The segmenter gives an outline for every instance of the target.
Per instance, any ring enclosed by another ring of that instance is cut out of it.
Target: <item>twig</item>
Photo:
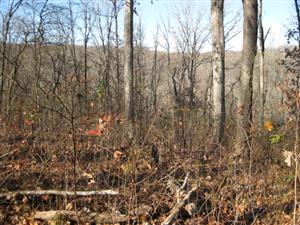
[[[13,154],[20,149],[17,149],[19,148],[16,149],[12,151],[10,151],[1,155],[0,157],[0,161],[3,157],[4,158]]]
[[[143,141],[142,145],[143,147],[145,143],[152,128],[154,124],[154,123],[156,120],[158,112],[156,112],[152,121],[149,127],[146,135]]]
[[[166,175],[163,177],[158,180],[161,181],[171,176],[171,174],[175,173],[179,168],[181,168],[191,161],[191,159],[189,159],[179,165],[176,165],[176,168],[174,165],[175,168]]]
[[[183,190],[187,187],[188,183],[189,172],[187,172],[186,176],[182,185],[178,188],[176,188],[176,192],[177,202],[180,202],[180,196]]]
[[[183,199],[177,203],[173,209],[171,211],[169,216],[163,221],[161,225],[167,225],[171,224],[176,217],[177,215],[183,207],[187,204],[190,199],[192,195],[198,188],[198,186],[195,186],[195,187],[191,189]]]
[[[179,191],[181,191],[185,189],[187,187],[189,175],[189,172],[187,172],[186,176],[183,183],[179,189]]]

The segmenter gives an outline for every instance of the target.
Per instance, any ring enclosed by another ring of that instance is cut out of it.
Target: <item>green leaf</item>
[[[280,143],[282,139],[282,135],[278,134],[273,134],[275,135],[271,135],[269,138],[269,140],[272,145]]]

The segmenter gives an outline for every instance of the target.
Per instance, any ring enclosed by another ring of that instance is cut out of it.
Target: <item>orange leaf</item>
[[[112,115],[110,114],[106,115],[105,115],[100,118],[102,121],[102,122],[107,123],[112,121]]]
[[[49,200],[49,196],[47,195],[43,195],[41,196],[42,200],[47,201]]]
[[[86,133],[87,135],[92,136],[101,136],[102,134],[103,133],[99,132],[99,130],[88,130]]]
[[[267,131],[272,132],[272,131],[274,128],[271,120],[269,120],[265,122],[264,126]]]
[[[24,123],[25,123],[26,126],[30,126],[34,123],[33,122],[32,120],[28,120],[26,119]]]

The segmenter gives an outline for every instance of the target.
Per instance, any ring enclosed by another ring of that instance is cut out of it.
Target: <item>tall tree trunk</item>
[[[117,112],[120,112],[121,110],[121,102],[120,83],[121,76],[120,75],[120,60],[119,53],[120,55],[119,48],[119,35],[118,28],[118,12],[117,1],[119,0],[113,0],[112,3],[113,3],[114,13],[115,29],[115,33],[116,57],[116,63],[115,61],[116,67],[116,73],[117,85],[116,89],[117,107]]]
[[[6,62],[7,52],[9,52],[8,48],[7,50],[8,44],[8,40],[11,22],[12,18],[23,2],[23,0],[18,0],[16,1],[10,1],[9,4],[10,4],[7,12],[6,15],[4,15],[2,27],[3,27],[2,34],[2,39],[0,43],[2,45],[1,52],[1,58],[0,85],[0,115],[5,113],[5,105],[4,107],[5,96],[6,76]]]
[[[296,13],[297,15],[297,22],[298,38],[298,49],[299,47],[298,51],[300,48],[300,16],[299,7],[298,0],[294,0]],[[299,91],[299,76],[296,76],[296,82],[297,88]]]
[[[10,22],[10,18],[8,18],[6,22],[4,31],[3,32],[2,44],[1,61],[1,76],[0,95],[0,113],[4,115],[5,114],[4,99],[4,89],[6,81],[6,76],[5,72],[6,66],[6,53],[8,34]]]
[[[262,4],[262,0],[259,0],[259,27],[258,25],[259,41],[260,64],[259,83],[259,91],[260,89],[259,95],[260,93],[259,99],[260,110],[259,108],[260,115],[259,118],[260,131],[262,131],[264,122],[264,113],[265,93],[265,86],[264,82],[265,78],[264,67],[264,58],[265,50],[264,41],[265,43],[264,37],[264,33],[262,21],[262,8],[263,10]]]
[[[300,49],[300,16],[299,7],[298,0],[294,0],[296,13],[297,13],[297,27],[299,36],[298,39],[298,46]]]
[[[84,42],[84,106],[85,110],[87,110],[88,104],[88,84],[87,86],[88,82],[88,45],[87,47],[88,43],[88,39],[89,38],[85,37]]]
[[[134,114],[133,91],[133,1],[135,0],[126,0],[125,3],[125,7],[124,30],[124,40],[125,44],[124,49],[124,85],[125,109],[126,129],[128,137],[131,138],[133,137]]]
[[[252,113],[253,95],[253,70],[257,48],[257,31],[258,27],[257,14],[258,9],[257,0],[243,0],[243,10],[244,14],[243,29],[243,42],[242,61],[240,83],[240,92],[238,98],[238,106],[237,129],[237,140],[236,155],[241,155],[246,152],[247,157],[250,158],[250,148],[249,144],[251,144],[250,131],[252,123],[252,119],[253,115]]]
[[[89,13],[90,8],[88,4],[88,1],[82,1],[83,15],[83,20],[84,26],[83,30],[84,58],[84,110],[87,111],[88,107],[88,55],[88,44],[90,37],[91,29],[92,23],[91,25],[92,16],[90,12]]]
[[[154,48],[152,64],[151,73],[151,81],[150,85],[152,94],[151,98],[152,102],[152,110],[153,116],[157,111],[157,89],[160,77],[160,73],[157,71],[158,55],[158,37],[159,27],[157,26],[155,35],[153,36],[154,40]]]
[[[226,118],[225,109],[225,52],[224,35],[223,14],[224,4],[224,0],[212,0],[211,2],[212,34],[212,41],[213,63],[213,115],[214,137],[217,142],[221,142],[223,140],[224,136],[225,116]]]

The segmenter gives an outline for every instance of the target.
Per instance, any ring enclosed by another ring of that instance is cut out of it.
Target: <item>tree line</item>
[[[236,83],[231,83],[233,89],[231,99],[229,95],[226,71],[225,47],[228,40],[239,32],[235,33],[238,18],[232,20],[228,23],[224,23],[224,1],[211,0],[210,16],[204,13],[188,18],[185,14],[192,7],[176,11],[172,19],[176,22],[175,26],[168,21],[161,21],[153,35],[153,49],[145,47],[145,29],[136,14],[138,2],[133,0],[87,1],[63,1],[58,3],[47,0],[12,0],[3,5],[1,12],[1,60],[0,95],[1,117],[7,124],[17,122],[17,127],[22,128],[27,120],[34,120],[34,129],[45,129],[61,123],[61,118],[72,120],[94,113],[124,113],[126,124],[126,134],[131,138],[137,134],[144,135],[153,117],[167,105],[173,116],[174,140],[182,140],[182,146],[187,146],[187,140],[193,129],[193,119],[203,115],[208,125],[212,127],[213,142],[222,144],[226,135],[229,105],[235,105],[236,137],[237,144],[235,155],[249,154],[249,143],[251,143],[251,129],[254,124],[253,117],[259,118],[258,127],[262,131],[265,120],[266,85],[265,52],[264,42],[268,34],[264,34],[262,17],[263,1],[252,0],[242,1],[243,11],[243,45],[241,61],[235,67],[240,71]],[[254,74],[257,51],[257,44],[259,44],[259,103],[254,110]],[[212,54],[202,53],[203,47],[211,40]],[[207,85],[199,84],[199,74],[207,73]],[[120,19],[120,11],[124,9],[124,19]],[[200,85],[203,90],[201,95],[197,94]],[[171,46],[175,39],[176,51]],[[296,0],[295,9],[299,12]],[[160,4],[158,0],[152,4]],[[253,116],[254,111],[259,113]]]

